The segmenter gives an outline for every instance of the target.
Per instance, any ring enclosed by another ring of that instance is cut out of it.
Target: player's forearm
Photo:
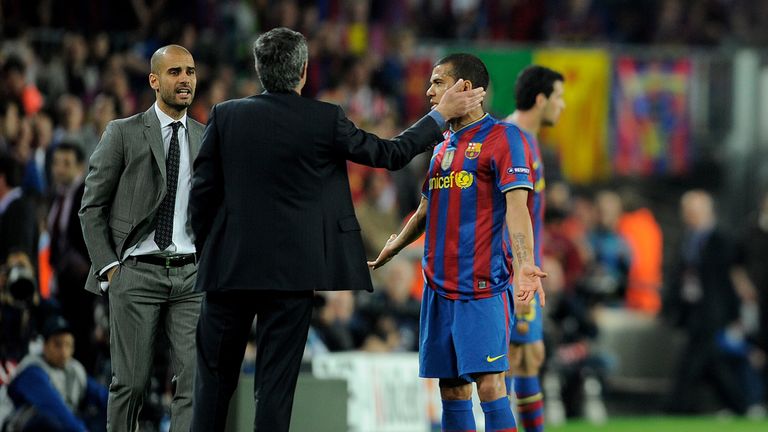
[[[394,241],[392,245],[397,252],[401,251],[404,248],[415,241],[424,233],[426,224],[426,205],[420,204],[415,213],[411,217],[405,225]]]
[[[510,240],[513,257],[513,267],[516,273],[519,272],[522,265],[527,264],[534,265],[533,240],[532,226],[529,212],[526,206],[516,205],[507,207],[506,216],[506,222]]]

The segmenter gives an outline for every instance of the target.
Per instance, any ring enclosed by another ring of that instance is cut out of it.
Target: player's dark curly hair
[[[562,74],[546,67],[535,65],[524,68],[519,74],[515,86],[516,108],[520,110],[527,110],[533,107],[536,101],[536,97],[541,94],[548,98],[552,93],[554,89],[554,83],[557,81],[565,82],[565,78]]]
[[[473,88],[482,87],[487,90],[490,81],[488,71],[484,63],[477,57],[471,54],[463,53],[455,53],[447,56],[439,60],[434,66],[449,64],[452,66],[452,74],[449,74],[456,80],[461,79],[472,82]]]

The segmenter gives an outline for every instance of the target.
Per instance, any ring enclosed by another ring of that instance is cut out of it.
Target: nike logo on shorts
[[[490,355],[487,356],[486,361],[490,363],[494,362],[499,359],[505,356],[505,354],[500,355],[495,357],[491,357]]]

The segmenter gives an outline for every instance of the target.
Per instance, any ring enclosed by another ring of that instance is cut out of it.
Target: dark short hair
[[[15,72],[19,73],[24,74],[26,70],[26,66],[22,58],[16,55],[12,55],[7,58],[2,67],[1,71],[4,76],[11,72]]]
[[[451,54],[439,60],[434,66],[449,64],[452,66],[452,76],[455,80],[462,79],[472,82],[474,88],[482,87],[487,90],[490,80],[488,71],[484,63],[477,57],[471,54],[465,53]]]
[[[74,143],[68,142],[62,142],[53,149],[54,153],[59,152],[74,152],[77,163],[82,164],[85,160],[85,154],[83,149],[78,145]]]
[[[72,334],[72,330],[67,320],[60,316],[55,315],[48,318],[45,322],[42,328],[41,334],[45,341],[52,337],[59,334],[68,333]]]
[[[280,27],[271,30],[261,35],[255,42],[253,46],[253,51],[255,62],[255,67],[263,87],[269,92],[285,92],[294,90],[301,80],[304,65],[308,62],[308,49],[305,37],[300,33],[284,27]]]
[[[9,187],[14,188],[21,184],[21,166],[14,158],[6,154],[0,154],[0,176],[3,176]]]
[[[534,107],[538,94],[543,94],[548,98],[554,90],[554,83],[558,81],[564,82],[565,78],[562,74],[546,67],[535,65],[527,67],[520,72],[516,81],[515,88],[516,108],[522,110],[527,110]]]

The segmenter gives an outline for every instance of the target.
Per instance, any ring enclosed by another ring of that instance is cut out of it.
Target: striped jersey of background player
[[[519,74],[515,86],[516,110],[505,120],[518,126],[523,133],[525,144],[532,159],[531,171],[533,190],[528,193],[527,204],[531,216],[534,236],[534,260],[537,266],[542,266],[542,234],[544,227],[544,169],[537,138],[541,126],[552,126],[556,123],[565,107],[564,94],[564,77],[560,73],[545,67],[534,65],[526,68]],[[543,397],[538,376],[544,360],[543,326],[541,302],[535,297],[531,303],[515,310],[513,326],[510,333],[510,345],[509,350],[510,368],[506,378],[507,390],[511,394],[513,380],[521,422],[526,432],[538,432],[543,430]]]

